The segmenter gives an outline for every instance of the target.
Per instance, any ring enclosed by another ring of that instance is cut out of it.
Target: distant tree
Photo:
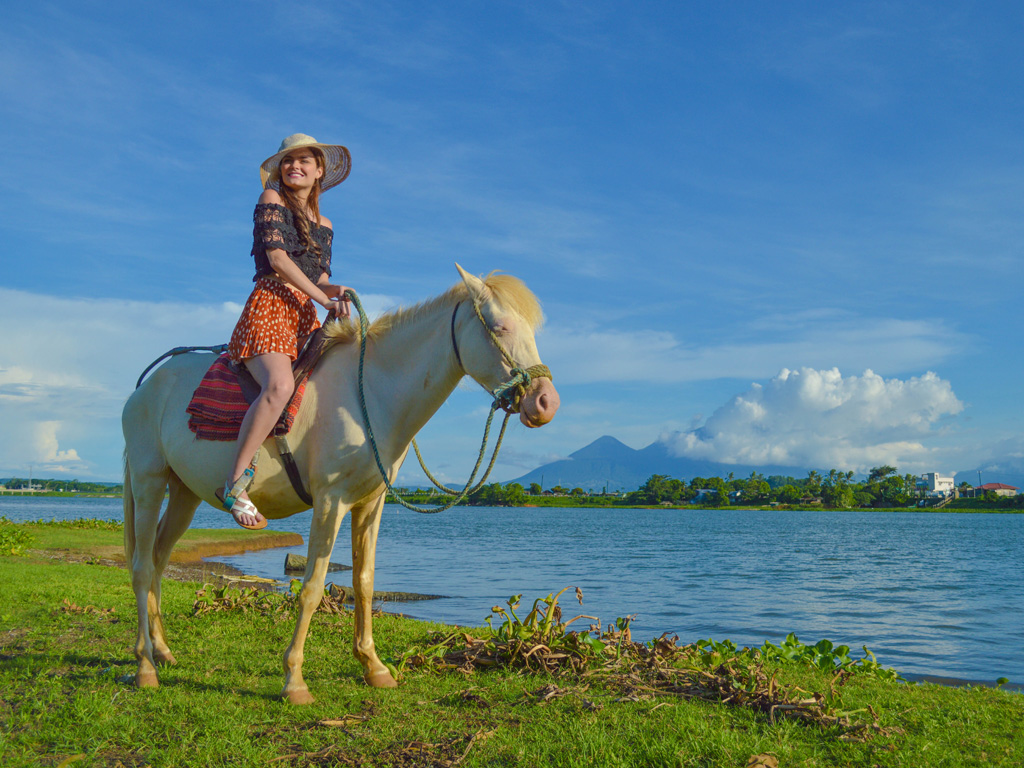
[[[909,496],[906,490],[906,484],[904,478],[894,475],[889,475],[877,484],[877,489],[876,500],[881,506],[898,507],[906,506],[909,502]]]
[[[906,495],[910,498],[914,496],[917,492],[917,478],[913,475],[908,473],[903,476],[904,484],[904,488]]]
[[[875,500],[875,497],[861,488],[856,488],[853,493],[853,505],[860,507],[868,507],[872,506]]]
[[[671,493],[668,483],[670,479],[667,475],[655,474],[650,476],[638,490],[638,495],[643,502],[650,504],[659,504],[663,501],[670,500]]]
[[[854,494],[852,488],[848,485],[844,483],[823,485],[821,494],[823,503],[826,507],[837,509],[843,509],[851,507],[854,501]]]
[[[854,491],[848,481],[848,477],[853,477],[845,472],[841,472],[835,469],[831,469],[827,477],[822,484],[821,493],[823,504],[830,508],[850,508],[854,502]]]
[[[536,496],[542,495],[543,490],[540,484],[536,482],[532,482],[529,487],[529,494]]]
[[[724,487],[717,487],[707,498],[707,504],[716,508],[725,508],[729,506],[730,502],[728,494]],[[721,482],[720,478],[714,478],[719,480]]]
[[[787,484],[778,489],[775,496],[776,500],[784,504],[794,504],[799,503],[801,496],[800,491],[794,486],[790,484]]]
[[[482,506],[499,506],[504,504],[505,499],[504,490],[499,483],[493,483],[484,486],[471,496],[470,500],[472,504]]]
[[[741,497],[744,502],[754,504],[761,504],[767,502],[771,491],[770,487],[767,482],[762,479],[757,479],[752,475],[751,479],[745,481]]]
[[[521,484],[513,482],[508,484],[504,487],[504,502],[510,506],[520,506],[526,501],[526,492]]]
[[[897,473],[897,468],[889,465],[885,465],[872,468],[869,473],[867,482],[870,483],[882,481],[890,475]]]
[[[805,489],[810,496],[819,496],[821,492],[821,485],[822,479],[820,473],[814,470],[810,470],[807,478],[805,482]]]

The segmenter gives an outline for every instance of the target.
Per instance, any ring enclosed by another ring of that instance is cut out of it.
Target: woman
[[[262,443],[267,439],[295,389],[290,363],[296,359],[300,341],[319,326],[314,301],[336,317],[347,317],[350,313],[348,300],[343,297],[346,287],[328,282],[331,272],[331,248],[333,236],[331,221],[319,213],[319,194],[346,179],[350,169],[350,154],[344,146],[321,144],[308,135],[296,134],[283,139],[279,151],[260,165],[264,189],[254,211],[255,285],[233,333],[228,350],[233,362],[243,362],[261,387],[260,395],[250,406],[240,428],[235,459],[222,494],[223,506],[242,527],[255,530],[266,527],[267,522],[246,494],[252,473],[246,471]]]

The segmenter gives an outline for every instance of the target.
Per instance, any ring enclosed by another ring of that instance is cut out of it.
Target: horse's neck
[[[450,331],[452,307],[444,303],[413,319],[401,322],[384,334],[370,341],[365,379],[367,402],[376,404],[373,409],[389,427],[379,433],[390,436],[389,444],[403,452],[412,439],[447,399],[464,373],[455,362]],[[379,429],[374,418],[375,435]]]

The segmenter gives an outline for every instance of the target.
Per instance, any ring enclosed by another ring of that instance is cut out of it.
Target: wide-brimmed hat
[[[309,135],[299,133],[289,136],[283,140],[277,153],[265,160],[260,167],[261,180],[264,188],[278,189],[280,184],[279,164],[283,156],[296,149],[307,147],[315,147],[323,152],[325,159],[324,175],[321,180],[321,192],[343,182],[350,172],[351,160],[349,151],[345,146],[319,143]]]

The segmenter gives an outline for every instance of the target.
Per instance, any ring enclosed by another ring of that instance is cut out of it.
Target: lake
[[[376,589],[445,595],[445,599],[390,605],[389,609],[440,622],[477,626],[512,594],[523,593],[524,605],[568,585],[579,586],[585,595],[582,608],[567,591],[562,601],[565,618],[584,612],[608,621],[634,613],[633,637],[646,640],[667,631],[688,642],[701,638],[730,639],[741,645],[777,644],[791,631],[808,644],[825,637],[858,650],[866,644],[882,663],[906,673],[984,681],[1006,677],[1016,684],[1024,683],[1024,514],[903,513],[719,510],[632,510],[459,507],[437,515],[421,515],[387,504],[382,520],[377,554]],[[92,518],[122,519],[121,499],[28,498],[0,496],[0,515],[16,520]],[[300,546],[217,559],[252,574],[285,580],[284,553],[305,550]],[[227,528],[231,518],[204,504],[197,513],[193,527]],[[308,534],[309,514],[269,523],[271,528]],[[333,561],[350,565],[348,523],[343,524]],[[349,573],[330,573],[327,580],[348,583]]]

